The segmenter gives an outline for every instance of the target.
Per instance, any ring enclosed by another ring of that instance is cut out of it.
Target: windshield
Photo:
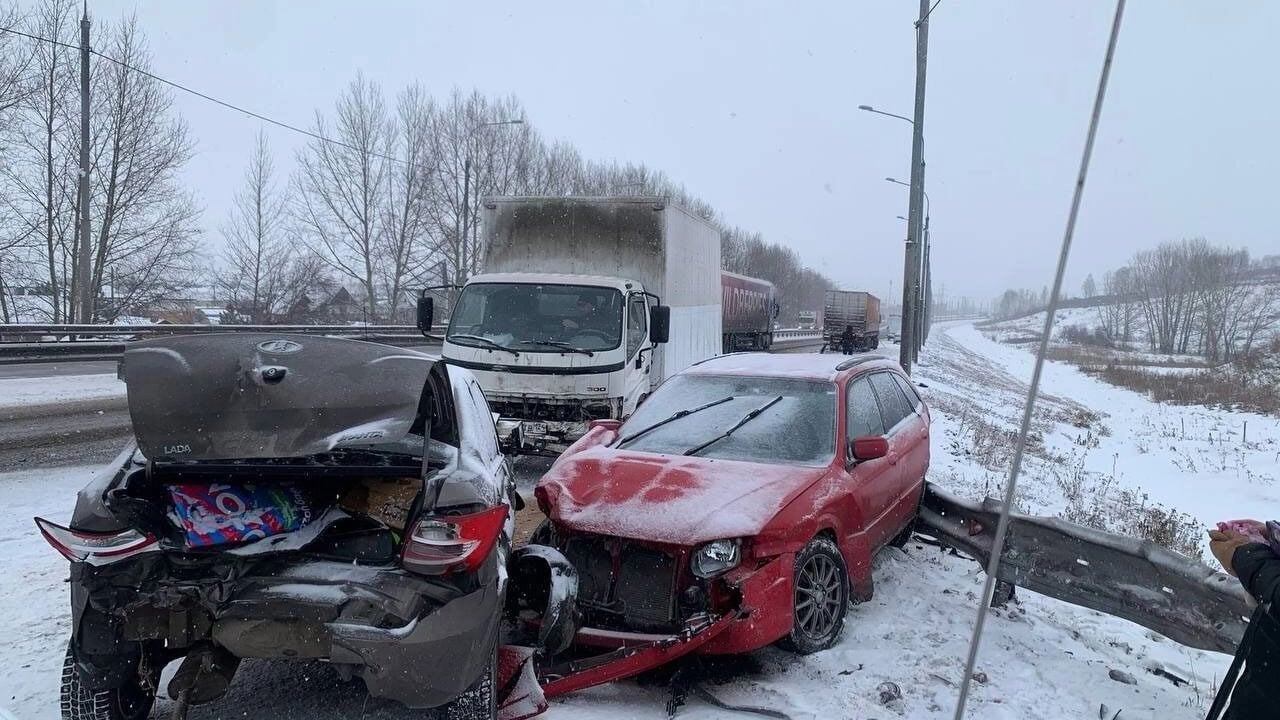
[[[834,457],[836,389],[832,383],[806,380],[734,376],[680,375],[670,379],[639,407],[621,430],[621,437],[636,436],[624,446],[629,450],[678,455],[700,447],[733,429],[732,433],[701,449],[697,456],[773,464],[827,465]],[[641,434],[643,430],[680,412],[702,407],[699,411],[671,421]],[[763,407],[757,416],[744,423],[744,417]]]
[[[462,292],[448,329],[447,339],[455,344],[487,347],[494,343],[523,352],[547,352],[602,351],[617,348],[621,343],[623,301],[621,292],[615,289],[589,286],[546,284],[480,283],[467,286]]]

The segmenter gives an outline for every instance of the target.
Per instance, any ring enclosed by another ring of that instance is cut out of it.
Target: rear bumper
[[[108,573],[73,572],[73,597],[85,600],[73,631],[78,660],[98,678],[95,689],[106,689],[121,681],[112,667],[122,659],[121,650],[148,641],[161,643],[178,655],[204,643],[214,643],[240,658],[321,659],[364,679],[370,693],[416,708],[437,707],[462,694],[484,670],[499,630],[502,600],[493,563],[480,573],[481,581],[466,588],[388,567],[373,567],[333,561],[303,560],[286,564],[268,561],[247,571],[231,569],[233,579],[215,580],[210,572],[197,581],[173,579],[162,556]]]
[[[354,665],[372,695],[396,700],[411,708],[437,707],[457,697],[481,675],[490,661],[489,648],[495,648],[498,641],[500,601],[497,585],[492,583],[448,603],[432,614],[416,620],[402,628],[382,629],[356,625],[332,624],[331,663]]]

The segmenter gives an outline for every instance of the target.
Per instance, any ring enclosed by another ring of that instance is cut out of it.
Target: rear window
[[[763,463],[820,466],[831,463],[835,450],[836,386],[830,382],[790,379],[734,376],[676,375],[661,386],[622,427],[620,448],[677,455],[696,450],[696,456]],[[691,413],[627,441],[631,437],[682,411]],[[729,437],[716,439],[741,422]],[[743,419],[758,409],[758,415],[748,421]]]

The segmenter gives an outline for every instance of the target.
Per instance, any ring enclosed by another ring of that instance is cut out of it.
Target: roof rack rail
[[[835,369],[839,371],[847,370],[863,363],[883,358],[881,355],[868,353],[843,361],[837,365]]]
[[[713,360],[737,355],[748,354],[752,354],[759,351],[735,351],[737,352],[725,353],[715,355],[696,361],[689,366],[692,367],[700,365]]]

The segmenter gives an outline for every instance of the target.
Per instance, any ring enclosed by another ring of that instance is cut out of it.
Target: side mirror
[[[660,344],[669,342],[670,320],[670,307],[663,305],[655,305],[650,308],[650,338],[652,343]]]
[[[417,299],[416,316],[416,324],[418,328],[422,333],[427,334],[431,333],[434,317],[434,300],[431,296],[422,295]]]
[[[773,305],[772,312],[772,318],[775,319],[779,316],[780,312],[780,304],[775,301]]]
[[[866,461],[885,457],[889,452],[888,440],[882,436],[867,436],[853,439],[852,452],[855,461]]]

